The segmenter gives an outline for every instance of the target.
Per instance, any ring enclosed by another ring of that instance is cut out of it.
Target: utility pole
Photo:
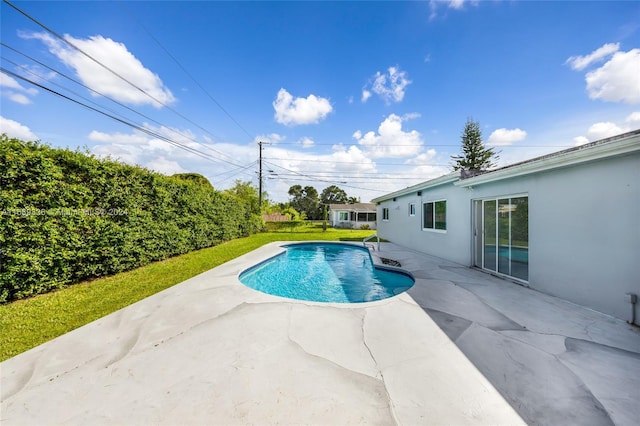
[[[263,142],[259,141],[258,143],[259,147],[259,212],[257,213],[261,214],[262,210],[262,197],[263,191],[262,162],[262,146]]]

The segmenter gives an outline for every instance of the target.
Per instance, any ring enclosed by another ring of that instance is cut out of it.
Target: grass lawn
[[[81,283],[50,293],[0,306],[0,362],[63,334],[215,267],[273,241],[327,240],[332,241],[359,241],[376,232],[369,230],[353,230],[328,228],[324,233],[321,226],[315,225],[288,232],[267,232],[227,242],[217,246],[192,252],[112,276]]]

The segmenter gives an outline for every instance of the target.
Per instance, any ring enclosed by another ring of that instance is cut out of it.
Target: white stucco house
[[[453,173],[376,198],[378,218],[377,231],[379,236],[397,244],[488,272],[529,287],[638,324],[640,310],[634,300],[640,293],[640,129],[627,133],[529,160],[463,179],[460,173]]]
[[[376,205],[372,203],[356,203],[352,204],[329,204],[329,214],[330,226],[338,228],[345,228],[360,229],[362,225],[368,225],[372,229],[376,229]]]

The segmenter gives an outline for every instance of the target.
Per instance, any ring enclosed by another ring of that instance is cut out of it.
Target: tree
[[[178,174],[174,174],[173,177],[184,180],[188,181],[195,182],[202,185],[207,186],[213,189],[213,187],[209,180],[204,176],[200,174],[196,173],[182,173]]]
[[[317,220],[321,218],[320,204],[317,191],[313,186],[307,186],[302,189],[301,185],[295,185],[290,187],[288,193],[291,198],[290,204],[294,209],[303,214],[310,220]]]
[[[240,180],[236,180],[235,185],[231,188],[225,190],[225,192],[232,195],[245,202],[249,208],[250,212],[254,214],[260,214],[259,201],[259,191],[250,181],[244,182]]]
[[[499,157],[493,148],[486,148],[483,143],[482,136],[479,123],[468,118],[463,131],[461,139],[462,145],[462,155],[455,155],[450,158],[455,162],[452,166],[454,171],[462,170],[476,172],[489,169],[495,166],[494,160],[497,160]]]
[[[331,185],[323,190],[321,194],[320,199],[322,204],[346,204],[348,199],[346,192],[335,185]]]
[[[293,208],[291,207],[286,207],[288,208],[281,210],[281,214],[288,216],[290,221],[296,221],[303,220],[305,219],[304,214],[301,214]]]
[[[347,204],[353,204],[360,203],[360,199],[359,197],[350,196],[347,200]]]

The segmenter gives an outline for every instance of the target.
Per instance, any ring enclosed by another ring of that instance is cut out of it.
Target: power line
[[[108,96],[101,92],[90,87],[62,72],[44,63],[33,57],[10,46],[5,43],[0,41],[0,45],[28,59],[76,84],[81,86],[89,91],[98,95],[158,125],[168,129],[174,133],[202,146],[211,151],[228,158],[234,159],[226,153],[217,150],[205,144],[200,143],[189,136],[158,121],[153,118],[134,109]],[[39,78],[66,90],[98,106],[98,104],[85,98],[69,89],[64,87],[41,76],[10,60],[2,56],[2,59],[38,77]],[[108,107],[100,106],[108,110]]]
[[[253,167],[257,162],[258,161],[253,161],[250,165],[243,169],[235,172],[229,176],[225,177],[224,179],[220,179],[218,182],[220,183],[225,182],[238,175],[245,172],[248,168]],[[229,172],[222,173],[218,175],[214,175],[214,177],[224,175],[224,174],[234,172],[233,171]]]
[[[51,84],[72,94],[96,106],[96,107],[100,107],[114,114],[116,114],[122,118],[126,118],[121,114],[114,110],[99,104],[70,89],[59,84],[55,82],[49,80],[43,76],[38,74],[33,71],[26,68],[5,57],[0,55],[1,59],[34,76],[41,80],[46,81]],[[4,46],[4,43],[0,43],[1,44]]]
[[[31,84],[55,95],[84,107],[90,110],[98,113],[142,132],[151,136],[169,143],[177,147],[207,160],[227,163],[232,165],[235,167],[241,167],[222,159],[215,158],[203,152],[187,146],[181,143],[122,118],[113,115],[79,101],[54,90],[18,74],[4,68],[5,67],[0,67],[0,71],[10,76],[14,77]]]
[[[362,164],[367,165],[373,163],[363,162],[341,161],[326,160],[306,159],[290,158],[286,158],[287,161],[306,162],[320,163],[339,164]],[[407,162],[376,162],[375,165],[378,166],[382,165],[387,166],[407,166]],[[448,164],[430,163],[432,164],[412,164],[417,167],[424,166],[435,166],[446,167],[451,166]],[[282,160],[282,158],[277,158],[263,158],[266,160]]]
[[[68,45],[95,63],[101,66],[112,74],[136,89],[157,103],[205,132],[211,136],[215,137],[210,131],[191,120],[176,110],[164,103],[118,73],[78,47],[53,30],[7,0],[2,0],[12,8],[53,35],[64,43]]]
[[[354,146],[371,147],[422,147],[426,148],[437,147],[441,147],[460,148],[461,144],[400,144],[392,143],[390,144],[384,144],[366,145],[358,144]],[[499,149],[510,148],[562,148],[573,147],[573,145],[521,145],[516,145],[494,146]],[[346,145],[343,143],[314,143],[313,146],[335,146]],[[299,142],[278,142],[277,145],[303,145]]]
[[[254,137],[223,107],[221,103],[216,100],[193,76],[178,60],[170,51],[163,46],[160,42],[140,21],[136,19],[138,23],[152,40],[168,55],[189,78],[208,96],[210,100],[214,102],[246,135],[250,138]]]
[[[339,185],[350,188],[376,192],[383,193],[389,192],[384,190],[369,188],[365,188],[351,185],[344,181],[332,180],[323,179],[315,178],[309,175],[285,168],[276,164],[265,161],[265,163],[271,166],[285,170],[291,173],[291,176],[299,176],[299,178],[289,178],[295,181],[309,181],[329,183]]]
[[[384,176],[361,176],[353,175],[353,176],[337,174],[339,176],[343,179],[356,180],[362,180],[365,182],[369,180],[419,180],[419,178],[413,177],[395,177],[386,175]],[[331,176],[323,175],[304,175],[310,178],[324,178],[329,179],[333,177]],[[284,174],[280,173],[275,176],[284,177],[299,176],[294,174]]]

